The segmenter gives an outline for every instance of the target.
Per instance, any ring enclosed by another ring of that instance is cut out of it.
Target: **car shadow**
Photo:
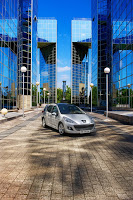
[[[65,133],[64,136],[75,137],[82,137],[91,136],[89,137],[94,136],[98,135],[97,134],[97,132],[94,132],[92,133],[79,134],[75,134]]]

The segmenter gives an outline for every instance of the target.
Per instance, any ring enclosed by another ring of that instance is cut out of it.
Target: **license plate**
[[[79,134],[90,133],[90,130],[84,130],[79,132],[81,133]]]

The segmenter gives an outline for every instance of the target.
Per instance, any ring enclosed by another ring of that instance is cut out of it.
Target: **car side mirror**
[[[57,116],[57,113],[53,112],[52,114],[53,116]]]

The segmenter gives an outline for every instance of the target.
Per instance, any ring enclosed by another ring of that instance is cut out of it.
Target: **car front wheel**
[[[61,123],[60,122],[58,130],[60,135],[66,134],[65,133],[64,125]]]

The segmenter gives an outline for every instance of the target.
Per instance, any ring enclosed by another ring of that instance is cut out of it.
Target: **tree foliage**
[[[41,103],[44,103],[44,93],[43,88],[40,88],[40,97]],[[49,91],[45,91],[45,103],[49,102],[48,101],[48,95],[46,95],[50,92]]]
[[[92,100],[93,106],[97,106],[97,87],[95,85],[92,89]]]
[[[63,90],[61,88],[57,88],[57,103],[60,103],[62,101],[63,97]],[[68,86],[66,86],[66,94],[65,99],[69,104],[71,101],[71,88]]]
[[[61,88],[57,88],[57,103],[60,103],[63,98],[63,90]]]
[[[71,88],[68,86],[66,86],[66,99],[69,104],[71,101]]]

